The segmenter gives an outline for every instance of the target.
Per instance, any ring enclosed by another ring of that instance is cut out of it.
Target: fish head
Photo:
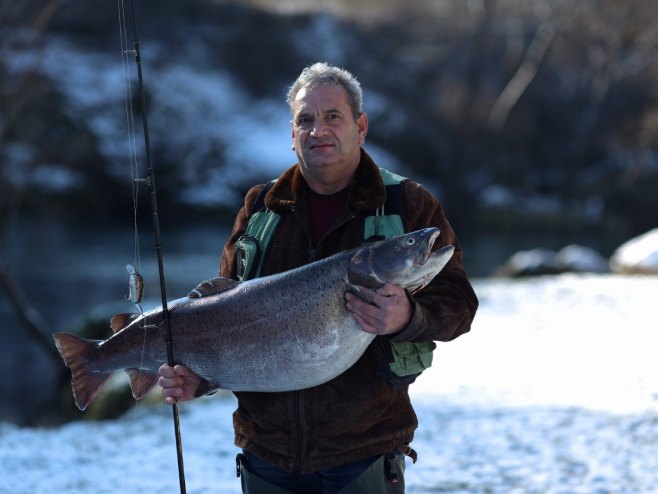
[[[351,284],[363,286],[372,289],[376,289],[387,283],[393,283],[413,293],[423,288],[440,272],[450,259],[454,251],[454,246],[448,245],[436,250],[432,251],[434,245],[441,232],[438,228],[432,227],[416,231],[403,235],[382,240],[361,247],[352,257],[348,271],[348,279]]]

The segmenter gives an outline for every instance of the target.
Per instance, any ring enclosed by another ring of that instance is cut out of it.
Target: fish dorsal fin
[[[188,298],[199,298],[219,293],[228,290],[241,283],[241,282],[228,278],[222,277],[219,277],[204,281],[188,293]]]
[[[111,328],[114,333],[118,332],[130,324],[132,321],[140,316],[140,314],[134,313],[121,313],[113,316],[110,323]]]

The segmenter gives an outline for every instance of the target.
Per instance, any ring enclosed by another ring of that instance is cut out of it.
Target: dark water
[[[91,315],[134,311],[134,306],[126,300],[128,277],[125,267],[127,263],[135,263],[134,232],[131,224],[123,226],[97,224],[91,225],[53,219],[48,220],[15,222],[6,235],[7,244],[5,248],[11,274],[32,305],[42,315],[48,332],[70,330]],[[0,379],[0,419],[21,420],[52,398],[56,366],[62,366],[30,339],[16,318],[4,292],[0,292],[0,325],[2,336],[0,348],[0,374],[11,379]],[[212,225],[205,223],[163,228],[163,251],[168,300],[183,296],[201,280],[216,276],[220,252],[230,231],[230,225]],[[558,249],[568,243],[566,239],[550,235],[483,235],[477,238],[462,237],[466,268],[472,277],[482,277],[487,275],[517,250],[541,246]],[[140,228],[141,271],[145,280],[144,310],[159,305],[160,296],[153,235],[149,228]]]
[[[11,275],[31,304],[41,315],[48,332],[71,330],[90,316],[136,311],[134,305],[125,299],[128,289],[128,274],[125,268],[127,263],[135,264],[135,239],[132,227],[74,224],[64,221],[42,220],[16,223],[8,233],[5,249]],[[0,288],[0,325],[2,336],[0,348],[0,374],[10,379],[0,379],[0,420],[7,419],[20,422],[28,419],[53,397],[57,366],[62,366],[31,339],[17,319],[5,293]],[[163,232],[163,251],[168,300],[181,297],[200,281],[216,276],[220,252],[230,231],[225,227],[183,225]],[[139,238],[141,270],[145,283],[143,307],[147,309],[159,304],[160,296],[153,235],[149,229],[141,229]]]

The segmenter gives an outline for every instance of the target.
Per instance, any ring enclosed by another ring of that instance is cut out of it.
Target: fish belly
[[[374,337],[362,331],[345,306],[343,271],[312,273],[292,279],[284,277],[259,284],[257,280],[243,284],[238,289],[212,296],[194,300],[183,307],[174,308],[171,313],[173,341],[177,361],[221,388],[234,391],[260,391],[269,392],[297,390],[319,385],[336,377],[353,365],[361,356]]]

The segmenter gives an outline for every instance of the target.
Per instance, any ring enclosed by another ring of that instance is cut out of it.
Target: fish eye
[[[410,237],[406,239],[406,244],[409,246],[415,245],[416,241],[414,238]]]

